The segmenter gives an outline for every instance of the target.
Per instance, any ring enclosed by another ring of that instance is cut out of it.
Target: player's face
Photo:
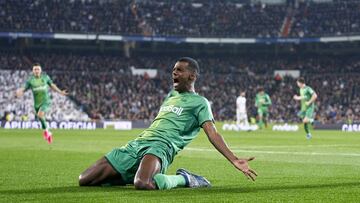
[[[174,67],[172,72],[173,84],[174,89],[179,92],[184,92],[189,91],[191,87],[191,83],[193,82],[193,73],[187,68],[188,64],[187,62],[177,62]]]
[[[296,82],[298,87],[300,88],[304,85],[303,84],[297,81],[298,82]]]
[[[33,66],[33,72],[34,76],[39,77],[41,75],[41,71],[42,71],[40,66]]]

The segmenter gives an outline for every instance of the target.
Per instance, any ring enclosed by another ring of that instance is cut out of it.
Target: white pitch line
[[[266,151],[250,150],[232,149],[233,152],[251,153],[266,154],[277,154],[296,155],[301,155],[312,156],[316,155],[321,156],[345,156],[356,157],[360,157],[360,153],[331,153],[313,152],[298,152],[280,151]],[[218,152],[214,149],[210,149],[196,148],[185,148],[185,150],[190,151],[210,152]]]
[[[359,147],[360,149],[360,145],[352,145],[338,144],[335,144],[331,145],[274,145],[256,146],[247,146],[243,148],[251,149],[255,149],[272,148],[299,148],[316,147],[320,148],[335,147]],[[236,145],[235,148],[237,147]]]

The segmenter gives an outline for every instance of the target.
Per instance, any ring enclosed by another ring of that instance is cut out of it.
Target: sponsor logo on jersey
[[[47,86],[46,85],[42,85],[44,86],[41,86],[33,88],[33,91],[46,91],[47,90]]]
[[[178,115],[179,116],[180,116],[183,110],[183,108],[181,107],[177,107],[173,105],[169,105],[171,106],[164,106],[160,108],[160,112],[172,112]]]

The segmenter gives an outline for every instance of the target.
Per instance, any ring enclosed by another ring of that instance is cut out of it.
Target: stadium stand
[[[0,1],[0,32],[78,33],[117,34],[132,36],[228,37],[238,38],[245,37],[261,38],[280,37],[313,37],[354,35],[360,33],[360,1],[351,0],[347,1],[335,0],[331,2],[317,3],[310,1],[296,1],[297,3],[280,4],[242,3],[244,1],[214,1],[192,0],[172,2],[171,1],[91,0],[25,0],[21,1]],[[1,108],[0,117],[4,117],[15,110],[14,119],[22,119],[21,115],[31,115],[31,104],[28,100],[30,96],[26,96],[26,106],[19,106],[13,92],[29,73],[29,68],[32,62],[40,62],[56,83],[70,90],[70,100],[56,97],[54,105],[70,108],[77,120],[96,119],[107,119],[152,120],[155,116],[161,102],[171,87],[170,72],[176,58],[167,55],[161,56],[149,54],[139,57],[122,57],[106,54],[73,54],[62,51],[55,53],[38,52],[22,54],[3,50],[0,54],[1,84],[6,84],[7,88],[5,92],[1,92],[0,99]],[[351,56],[335,57],[326,55],[299,57],[260,57],[255,54],[242,58],[231,56],[210,57],[205,55],[197,58],[202,68],[197,91],[208,98],[212,104],[216,120],[233,120],[235,115],[234,104],[239,90],[248,88],[248,112],[254,117],[256,113],[253,98],[257,87],[262,84],[273,98],[271,120],[279,122],[293,122],[298,121],[295,116],[300,104],[290,99],[297,91],[294,79],[289,77],[274,79],[274,70],[299,70],[313,88],[322,91],[318,100],[317,120],[326,123],[333,123],[360,120],[360,94],[356,87],[359,83],[360,69],[360,58]],[[159,70],[155,78],[132,75],[131,67]],[[67,119],[65,111],[51,112],[51,118],[55,120]],[[5,103],[12,103],[6,107]]]
[[[29,71],[21,70],[8,70],[0,69],[0,86],[2,87],[2,91],[0,93],[0,116],[1,120],[5,120],[9,121],[13,120],[22,121],[31,121],[35,119],[35,113],[33,109],[33,101],[31,91],[27,91],[23,98],[16,98],[15,91],[23,85],[24,85],[26,80],[29,76]],[[79,121],[88,121],[89,119],[88,115],[81,110],[72,100],[66,97],[61,96],[55,93],[50,93],[52,100],[52,104],[57,108],[51,108],[47,116],[49,120],[56,121],[70,121],[74,120]]]
[[[360,121],[360,93],[356,86],[360,81],[360,60],[355,58],[347,58],[339,59],[328,57],[306,58],[296,60],[284,59],[262,59],[254,60],[250,57],[238,59],[234,57],[216,58],[201,57],[197,59],[203,68],[197,85],[197,91],[208,98],[213,107],[215,118],[219,120],[232,120],[235,116],[235,99],[240,90],[244,89],[248,90],[248,110],[249,116],[255,116],[256,112],[253,103],[256,88],[260,85],[264,85],[274,101],[271,110],[271,120],[277,122],[294,122],[299,121],[296,115],[299,108],[298,102],[293,101],[292,96],[298,91],[294,78],[286,77],[275,80],[273,71],[277,69],[298,69],[314,89],[321,92],[319,96],[317,114],[317,120],[326,123],[348,122],[348,119]],[[24,55],[5,53],[1,53],[1,62],[0,69],[25,70],[29,71],[29,62],[41,61],[45,69],[57,84],[70,90],[70,98],[93,119],[107,119],[152,120],[156,115],[162,100],[171,88],[170,71],[176,58],[169,57],[134,57],[130,59],[119,57],[104,55],[48,54],[34,54]],[[154,68],[158,70],[158,76],[152,79],[145,76],[133,76],[130,67],[143,68]],[[11,94],[7,97],[1,96],[3,105],[13,100],[15,96]],[[331,69],[331,73],[324,74]],[[2,80],[7,77],[3,75]]]
[[[295,37],[314,36],[331,36],[352,35],[360,33],[360,1],[349,1],[337,0],[330,3],[317,3],[305,2],[301,3],[296,11],[292,28],[291,36]]]
[[[55,0],[25,0],[21,1],[0,1],[0,31],[6,32],[13,31],[21,32],[68,33],[91,33],[157,36],[215,37],[266,37],[309,37],[349,35],[360,33],[360,15],[358,11],[360,7],[360,1],[345,1],[337,0],[331,3],[316,3],[309,1],[305,1],[298,4],[243,4],[232,1],[225,2],[219,1],[179,1],[175,2],[167,1],[135,1],[125,0],[121,1],[115,0],[102,0],[98,1],[78,0],[63,1]]]

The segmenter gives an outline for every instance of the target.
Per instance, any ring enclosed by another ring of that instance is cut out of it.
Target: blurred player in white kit
[[[237,97],[236,104],[236,110],[237,122],[236,120],[237,125],[242,126],[246,128],[250,127],[249,126],[247,114],[246,109],[246,99],[245,97],[246,93],[245,91],[241,91],[240,94],[241,95]]]

